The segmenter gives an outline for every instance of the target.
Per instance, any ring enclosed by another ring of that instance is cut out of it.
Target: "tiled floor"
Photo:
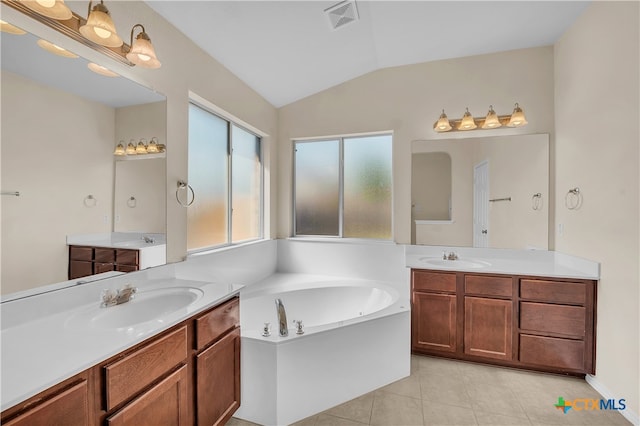
[[[588,411],[569,410],[566,414],[554,407],[560,396],[569,401],[579,398],[600,399],[600,395],[583,380],[574,378],[488,366],[430,357],[412,356],[411,376],[297,423],[296,426],[349,426],[370,425],[398,426],[411,425],[626,425],[630,424],[620,413],[608,410]],[[249,426],[254,424],[233,418],[227,425],[232,426]]]

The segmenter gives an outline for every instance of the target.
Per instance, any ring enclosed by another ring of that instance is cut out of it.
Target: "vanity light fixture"
[[[491,104],[484,122],[481,127],[483,129],[487,129],[498,128],[502,126],[499,119],[493,108]]]
[[[517,103],[516,102],[514,110],[510,118],[508,123],[506,125],[509,127],[518,127],[526,125],[528,123],[524,115],[524,113]]]
[[[94,5],[92,1],[88,2],[88,14],[87,19],[73,12],[65,5],[63,0],[0,0],[1,3],[13,8],[43,24],[127,66],[137,66],[153,69],[159,68],[161,64],[157,57],[151,41],[142,24],[135,24],[131,30],[131,46],[126,44],[118,35],[109,11],[102,0]],[[68,10],[68,14],[54,16],[51,12],[62,8]],[[8,24],[3,23],[1,30],[18,34],[19,29],[11,30]],[[133,35],[137,27],[141,30],[134,39]]]
[[[451,131],[466,131],[478,128],[483,129],[496,129],[504,126],[509,127],[520,127],[528,124],[523,111],[516,102],[512,115],[502,115],[498,116],[491,105],[486,117],[473,117],[467,108],[462,118],[454,120],[449,120],[443,110],[442,114],[433,127],[434,131],[441,133]]]
[[[68,20],[72,18],[72,11],[65,5],[64,0],[18,0],[24,5],[30,9],[44,16],[58,20]]]
[[[88,10],[88,17],[86,23],[79,28],[80,33],[89,40],[97,44],[107,47],[119,47],[123,45],[123,40],[117,34],[115,26],[107,9],[102,0],[91,9],[92,1],[89,1]]]
[[[39,39],[36,44],[43,49],[55,55],[67,58],[77,58],[79,56],[55,44],[43,39]]]
[[[129,61],[136,65],[146,68],[155,69],[160,68],[161,64],[156,55],[154,48],[148,35],[145,30],[144,26],[140,24],[136,24],[131,28],[130,43],[130,49],[126,56]],[[140,27],[141,30],[136,37],[134,42],[133,35],[136,27]]]
[[[0,31],[5,33],[17,35],[23,35],[27,32],[3,20],[0,20]]]
[[[443,109],[441,114],[437,122],[436,122],[433,129],[439,132],[444,132],[448,131],[452,129],[452,127],[448,118]]]
[[[96,64],[96,63],[91,62],[87,64],[88,69],[98,74],[108,77],[119,77],[119,74],[116,73],[101,65]]]
[[[472,130],[476,128],[477,128],[477,126],[473,117],[469,111],[467,107],[466,110],[460,123],[457,128],[459,129],[457,130]]]

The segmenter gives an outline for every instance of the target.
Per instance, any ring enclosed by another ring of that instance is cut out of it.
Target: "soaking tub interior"
[[[241,292],[242,373],[241,378],[242,404],[235,417],[265,425],[290,424],[407,376],[410,372],[410,307],[406,287],[378,281],[300,274],[286,274],[276,273],[262,281],[248,287]],[[280,337],[275,302],[276,297],[282,299],[288,320],[289,336]],[[296,334],[295,320],[303,322],[304,334]],[[265,322],[271,323],[271,336],[262,336]]]

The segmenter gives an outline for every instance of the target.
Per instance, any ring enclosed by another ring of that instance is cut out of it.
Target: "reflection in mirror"
[[[548,249],[549,139],[547,134],[538,134],[461,139],[420,140],[412,142],[412,244],[488,247],[493,248]],[[438,195],[434,185],[438,188],[451,186],[450,204],[448,211],[444,208],[445,195]],[[443,177],[442,172],[450,167],[450,178]],[[446,212],[451,216],[446,221]]]
[[[97,238],[109,240],[116,229],[114,199],[121,191],[116,186],[118,169],[114,164],[114,147],[120,139],[150,139],[155,136],[162,143],[166,143],[166,102],[163,96],[121,77],[111,78],[98,75],[88,70],[86,59],[55,56],[37,47],[37,37],[30,34],[14,35],[3,33],[1,39],[2,87],[1,172],[2,191],[19,191],[21,196],[1,196],[1,282],[3,295],[67,280],[69,275],[69,250],[66,239],[70,236],[86,241]],[[154,181],[152,228],[136,224],[136,232],[165,234],[165,177],[155,176]],[[146,195],[140,195],[140,208]],[[141,164],[145,161],[131,161]]]

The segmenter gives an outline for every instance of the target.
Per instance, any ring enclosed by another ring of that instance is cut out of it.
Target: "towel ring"
[[[89,194],[88,197],[87,195],[83,201],[83,202],[86,207],[91,208],[95,207],[97,204],[97,200],[93,195]]]
[[[540,193],[534,193],[532,197],[532,209],[536,211],[542,209],[543,203],[542,194]]]
[[[127,206],[130,208],[135,208],[137,205],[137,200],[135,197],[131,196],[127,201]]]
[[[188,207],[192,205],[195,200],[195,193],[192,187],[187,183],[183,181],[178,181],[177,183],[176,196],[177,203],[184,207]],[[182,188],[187,190],[187,198],[186,203],[182,202],[179,197],[179,192]],[[190,202],[188,201],[189,199],[188,192],[191,192],[192,197]]]
[[[565,206],[570,210],[576,210],[580,208],[583,202],[583,198],[581,193],[578,187],[569,190],[565,196]]]

